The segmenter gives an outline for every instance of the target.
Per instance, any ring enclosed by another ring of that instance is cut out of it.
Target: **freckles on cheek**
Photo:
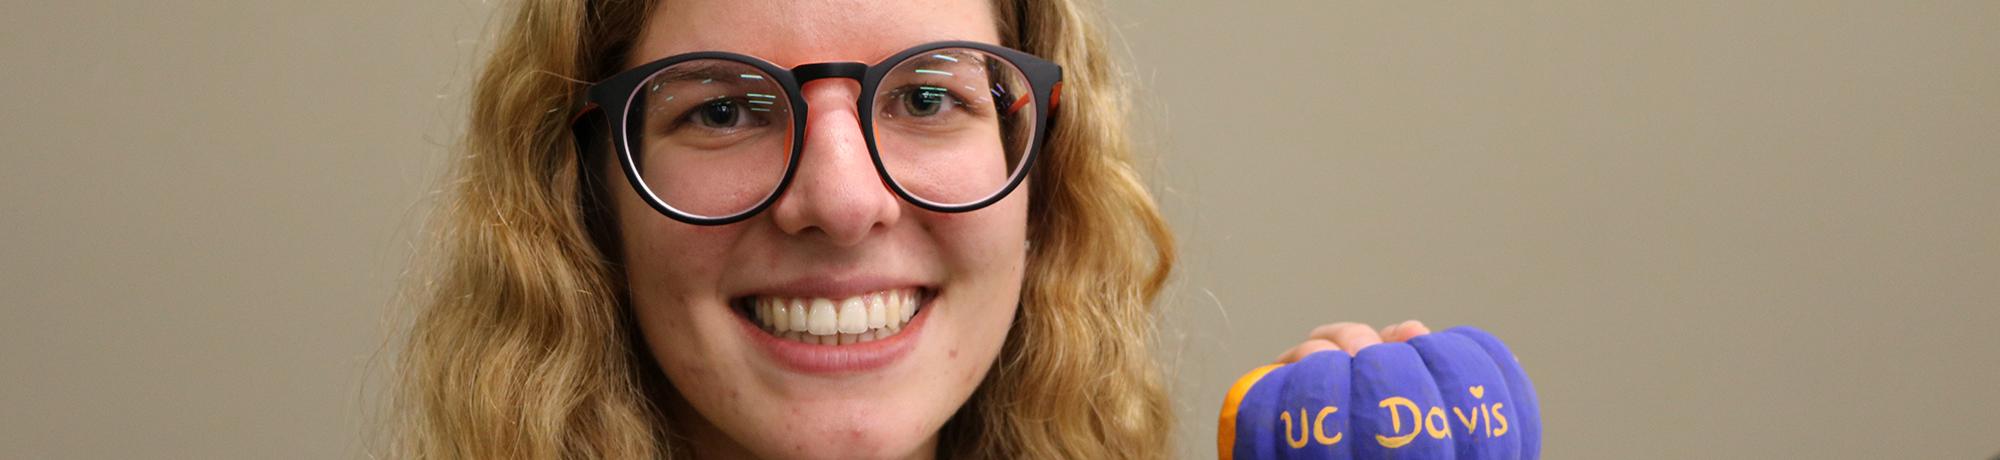
[[[965,258],[985,264],[1005,257],[1022,255],[1021,249],[1026,237],[1026,227],[1025,216],[1007,216],[1008,211],[1019,212],[1003,206],[1004,202],[988,208],[968,213],[930,213],[924,221],[924,229],[950,256]]]
[[[695,310],[713,302],[714,286],[732,232],[722,229],[693,226],[648,217],[626,221],[632,223],[624,226],[625,269],[631,305],[657,361],[676,386],[693,393],[689,397],[740,398],[737,390],[715,383],[724,380],[725,369],[714,367],[715,362],[700,357],[709,355],[711,346],[697,333],[706,319]]]
[[[705,383],[714,377],[712,370],[700,365],[690,362],[680,362],[675,359],[676,363],[671,364],[673,370],[668,375],[678,375],[690,381],[688,386],[705,388],[708,387]]]
[[[687,288],[714,279],[728,250],[731,233],[728,229],[686,225],[675,222],[664,222],[657,225],[644,225],[627,231],[625,256],[629,279],[634,282],[635,291],[642,286],[652,287],[654,291],[669,290],[673,294],[684,297],[698,293],[688,292]],[[657,295],[668,292],[652,292]]]
[[[732,231],[725,227],[698,226],[669,221],[659,222],[634,229],[628,229],[636,233],[628,233],[628,243],[637,240],[638,256],[666,257],[677,256],[710,258],[720,253],[725,245],[717,244],[729,238]]]

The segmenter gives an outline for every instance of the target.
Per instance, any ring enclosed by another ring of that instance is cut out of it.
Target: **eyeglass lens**
[[[629,106],[628,144],[645,186],[668,207],[693,216],[711,218],[730,216],[749,210],[771,197],[783,179],[796,140],[790,98],[782,84],[755,66],[726,59],[698,59],[675,64],[659,71],[642,83]],[[870,96],[872,132],[877,153],[890,180],[914,198],[944,207],[977,203],[999,193],[1022,166],[1037,128],[1033,90],[1023,73],[1005,58],[975,49],[947,48],[916,55],[894,65]]]

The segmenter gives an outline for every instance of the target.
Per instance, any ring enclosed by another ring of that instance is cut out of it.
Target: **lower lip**
[[[911,321],[892,336],[868,342],[843,345],[808,344],[777,337],[766,332],[748,319],[737,314],[742,331],[749,336],[765,354],[784,367],[799,373],[832,375],[867,372],[888,366],[908,354],[915,344],[930,311],[930,305],[936,296],[924,300]]]

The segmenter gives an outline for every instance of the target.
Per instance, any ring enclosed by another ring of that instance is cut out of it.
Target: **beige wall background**
[[[1106,8],[1141,95],[1139,117],[1157,192],[1184,244],[1182,270],[1166,304],[1186,457],[1211,457],[1214,412],[1229,381],[1299,340],[1312,323],[1422,318],[1437,327],[1476,324],[1510,341],[1542,392],[1549,458],[1989,458],[2000,446],[2000,130],[2000,2],[1489,2],[1465,3],[1184,2],[1112,0]],[[349,458],[363,455],[398,283],[437,173],[463,117],[466,89],[493,3],[357,1],[204,3],[48,2],[14,5],[0,25],[0,359],[0,458]]]

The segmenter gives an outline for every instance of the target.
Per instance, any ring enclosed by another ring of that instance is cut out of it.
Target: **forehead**
[[[755,56],[785,67],[814,62],[849,61],[872,63],[911,46],[941,40],[967,40],[998,44],[998,35],[991,0],[663,0],[650,15],[625,66],[630,67],[676,54],[698,51],[727,51]]]

